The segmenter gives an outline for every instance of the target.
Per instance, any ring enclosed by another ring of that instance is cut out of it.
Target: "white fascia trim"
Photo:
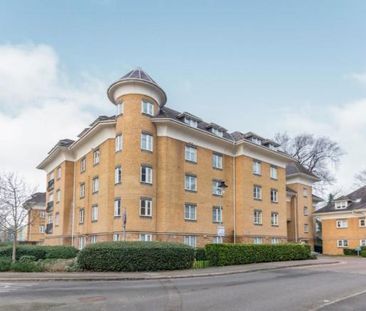
[[[98,131],[104,127],[111,125],[115,125],[117,121],[113,120],[109,120],[111,121],[103,121],[98,123],[93,127],[89,129],[77,140],[69,146],[70,151],[71,150],[74,150],[79,145],[84,142],[84,140],[88,138],[90,135],[94,135],[95,132]]]
[[[357,211],[365,213],[365,214],[359,213],[355,213],[354,210],[348,211],[341,211],[337,212],[335,211],[324,213],[313,213],[313,216],[317,218],[317,219],[321,221],[322,220],[341,219],[344,218],[348,219],[353,218],[362,218],[366,217],[366,208],[361,210],[357,210]]]
[[[313,184],[321,180],[318,179],[318,178],[310,176],[306,174],[302,173],[298,173],[294,174],[288,175],[286,177],[286,184],[288,185],[297,183],[302,184],[308,186],[313,186]]]
[[[95,135],[96,132],[101,130],[106,127],[117,124],[115,120],[108,121],[103,121],[98,123],[87,131],[76,141],[68,147],[60,147],[54,148],[52,152],[35,168],[42,169],[48,172],[50,171],[65,161],[75,161],[75,155],[79,145],[89,138],[91,135]],[[55,162],[53,166],[49,167],[53,161]]]
[[[280,167],[285,168],[287,163],[296,161],[293,158],[287,155],[281,154],[262,146],[243,140],[236,142],[223,137],[217,136],[199,128],[190,127],[190,126],[171,118],[155,118],[151,121],[159,125],[163,124],[165,125],[174,127],[187,132],[186,135],[190,135],[190,137],[178,137],[178,135],[174,135],[166,130],[165,133],[163,130],[159,130],[158,126],[158,136],[166,136],[187,142],[191,142],[202,147],[206,148],[232,156],[237,157],[242,155],[257,159]],[[202,137],[205,141],[205,143],[193,142],[198,135]],[[221,151],[222,147],[227,148],[231,148],[230,151],[226,150],[225,152]]]

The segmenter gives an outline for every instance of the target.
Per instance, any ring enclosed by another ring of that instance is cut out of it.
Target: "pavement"
[[[93,281],[83,280],[65,281],[45,280],[21,282],[7,281],[0,281],[0,311],[38,311],[49,310],[56,311],[77,310],[95,311],[100,310],[117,311],[209,311],[213,310],[240,311],[366,311],[366,259],[352,257],[322,258],[311,263],[306,262],[278,263],[248,265],[241,272],[235,272],[234,267],[217,268],[222,272],[224,268],[227,274],[195,277],[188,276],[202,271],[187,271],[183,278],[173,278],[175,274],[169,273],[170,278],[152,278],[141,280],[97,280]],[[211,274],[219,271],[209,269]]]
[[[88,281],[109,280],[113,281],[120,280],[138,280],[161,279],[184,278],[215,276],[261,271],[293,267],[299,267],[323,265],[335,264],[339,263],[341,259],[326,257],[320,257],[319,259],[315,260],[289,261],[264,263],[218,267],[212,267],[201,269],[194,269],[156,272],[47,272],[36,273],[2,272],[0,274],[0,282],[15,281]]]

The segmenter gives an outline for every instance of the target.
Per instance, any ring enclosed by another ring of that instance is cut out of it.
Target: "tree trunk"
[[[14,230],[13,238],[13,242],[12,257],[12,262],[15,262],[16,260],[16,251],[17,235],[17,230]]]

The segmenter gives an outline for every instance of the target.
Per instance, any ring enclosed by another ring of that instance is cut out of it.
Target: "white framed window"
[[[361,239],[360,241],[360,245],[361,247],[365,247],[366,245],[366,239]]]
[[[40,225],[39,228],[39,233],[45,233],[45,226],[44,225]]]
[[[222,137],[223,137],[224,132],[216,128],[211,128],[211,132],[217,136]]]
[[[120,234],[118,233],[113,233],[113,241],[119,241],[120,239]]]
[[[212,219],[213,223],[222,223],[223,219],[222,215],[223,213],[222,214],[223,209],[222,206],[214,206],[212,210]]]
[[[92,235],[90,238],[90,243],[95,244],[97,241],[97,236],[96,235]]]
[[[100,160],[100,150],[98,149],[94,151],[93,154],[93,164],[95,165],[99,164]]]
[[[85,210],[86,209],[83,208],[79,209],[79,224],[83,224],[84,223],[85,215]]]
[[[198,122],[197,121],[190,118],[185,117],[184,119],[184,123],[192,127],[197,128],[198,124]]]
[[[193,175],[185,175],[185,190],[192,191],[197,191],[197,177]]]
[[[212,242],[215,244],[222,244],[223,242],[223,237],[221,236],[216,236],[214,237]]]
[[[280,244],[280,240],[281,241],[279,238],[273,237],[272,237],[271,242],[271,244]]]
[[[49,176],[49,180],[53,180],[54,178],[54,171],[50,172],[48,178]]]
[[[54,201],[54,197],[53,192],[51,193],[49,193],[48,202],[53,202]]]
[[[196,247],[196,236],[188,235],[189,236],[184,236],[184,244],[188,245],[192,247]]]
[[[93,193],[97,193],[99,190],[99,179],[98,177],[94,177],[92,181],[92,191]]]
[[[115,166],[115,184],[120,184],[122,181],[122,170],[121,166],[117,166],[116,168]]]
[[[197,207],[196,204],[188,203],[187,202],[184,206],[184,219],[187,220],[196,220],[196,211]]]
[[[254,185],[253,188],[253,198],[257,200],[261,200],[262,198],[262,187],[257,185]]]
[[[277,167],[273,166],[270,166],[270,177],[273,179],[277,180],[278,178],[278,171]]]
[[[359,221],[359,227],[366,227],[366,219],[364,218],[360,218]]]
[[[151,184],[152,184],[153,178],[152,173],[153,175],[153,171],[151,167],[147,166],[141,166],[140,176],[140,180],[142,183]]]
[[[81,159],[80,162],[80,170],[81,174],[83,172],[85,172],[86,168],[86,159],[85,157]]]
[[[197,148],[194,147],[189,145],[186,145],[185,148],[185,160],[190,162],[197,163]]]
[[[216,169],[222,169],[223,167],[223,157],[222,155],[217,153],[213,153],[212,156],[212,167]]]
[[[122,134],[120,134],[115,137],[115,152],[123,151],[122,150],[123,146],[123,138]]]
[[[61,191],[59,188],[56,192],[56,198],[57,202],[60,202],[61,200]]]
[[[142,133],[141,136],[141,148],[142,150],[153,151],[153,136],[149,134],[145,133]]]
[[[149,217],[153,216],[152,215],[152,199],[150,198],[141,198],[140,201],[140,216]]]
[[[278,226],[279,224],[279,214],[276,212],[272,212],[271,215],[271,225],[274,226]]]
[[[139,240],[142,241],[148,242],[152,241],[152,234],[148,233],[143,233],[139,234]]]
[[[303,196],[306,197],[308,196],[308,190],[305,186],[303,189]]]
[[[271,202],[274,203],[278,203],[278,190],[274,189],[271,189]]]
[[[346,209],[348,205],[348,202],[346,201],[336,201],[335,204],[335,209]]]
[[[217,180],[213,180],[212,183],[212,193],[213,195],[222,196],[223,194],[223,186],[222,188],[223,181]]]
[[[263,244],[263,240],[262,237],[254,237],[253,240],[253,244]]]
[[[123,114],[124,106],[123,102],[119,103],[116,105],[116,114],[117,116]]]
[[[58,212],[56,213],[55,214],[55,226],[58,226],[59,224],[59,219],[60,217]]]
[[[261,225],[262,223],[262,211],[260,210],[254,210],[253,217],[253,223],[257,225]]]
[[[86,238],[84,237],[79,237],[79,249],[81,250],[85,247],[86,243]]]
[[[337,240],[337,247],[340,248],[344,247],[348,247],[348,240]]]
[[[261,162],[257,160],[253,160],[253,174],[256,175],[261,175]]]
[[[80,186],[80,198],[84,198],[85,196],[85,183],[81,183]]]
[[[153,116],[154,114],[154,105],[150,102],[146,100],[142,100],[141,103],[141,111],[144,115],[145,114]]]
[[[308,233],[309,231],[309,225],[308,224],[304,224],[304,233]]]
[[[45,211],[40,211],[40,218],[43,219],[47,216],[46,215]]]
[[[315,230],[316,232],[320,232],[321,230],[321,226],[319,222],[317,220],[315,223]]]
[[[53,219],[52,214],[49,214],[48,216],[48,220],[47,218],[48,222],[46,223],[51,224],[53,223]]]
[[[304,213],[303,211],[304,216],[308,216],[309,214],[309,210],[307,206],[304,207]]]
[[[121,216],[121,200],[120,198],[116,198],[114,201],[114,216],[117,217]]]
[[[59,167],[57,169],[57,179],[60,179],[62,176],[62,169],[63,168]]]
[[[337,219],[336,222],[336,228],[348,228],[348,220],[344,219]]]
[[[92,208],[91,212],[92,211],[91,219],[93,222],[98,220],[98,205],[93,205]]]

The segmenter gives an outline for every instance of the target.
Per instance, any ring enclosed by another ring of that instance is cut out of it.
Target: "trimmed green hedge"
[[[309,245],[297,244],[288,244],[270,245],[264,244],[260,245],[248,244],[208,244],[206,247],[206,252],[207,258],[212,266],[217,266],[234,265],[254,263],[279,261],[298,260],[311,259],[311,250]]]
[[[195,252],[193,248],[183,244],[179,244],[162,242],[103,242],[101,243],[91,244],[87,246],[79,253],[77,261],[80,268],[84,270],[101,271],[150,271],[187,269],[192,267],[194,259]]]
[[[362,250],[360,253],[360,256],[365,257],[366,257],[366,250]]]
[[[198,261],[203,261],[207,260],[207,258],[205,248],[196,248],[195,251],[195,260]]]
[[[11,266],[11,262],[10,258],[0,258],[0,272],[9,271]]]
[[[18,245],[16,252],[16,259],[18,260],[24,256],[35,256],[36,260],[48,258],[60,258],[64,259],[73,258],[77,256],[78,250],[71,246],[41,246],[35,245],[37,246],[27,245]],[[4,247],[0,247],[0,257],[5,257],[12,258],[12,246],[6,246]]]
[[[345,248],[343,250],[343,254],[349,256],[355,256],[357,255],[357,251],[355,249]]]

